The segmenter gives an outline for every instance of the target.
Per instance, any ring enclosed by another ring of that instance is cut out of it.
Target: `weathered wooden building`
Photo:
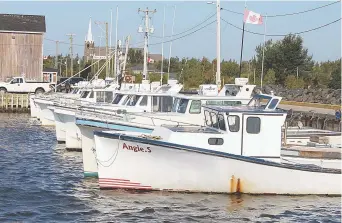
[[[39,81],[42,81],[43,77],[42,73],[43,69],[43,46],[44,34],[46,31],[45,16],[35,15],[2,14],[1,14],[0,15],[0,81],[3,81],[10,77],[24,75],[28,79]]]

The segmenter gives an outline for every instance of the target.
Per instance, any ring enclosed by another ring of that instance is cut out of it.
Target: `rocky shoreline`
[[[263,86],[261,90],[263,92],[261,93],[270,94],[272,90],[275,95],[283,97],[283,100],[290,101],[302,102],[315,103],[325,104],[340,105],[341,103],[341,89],[319,89],[315,88],[303,89],[286,89],[285,87],[278,85],[269,85],[267,86]],[[260,90],[260,87],[256,87],[254,91]]]

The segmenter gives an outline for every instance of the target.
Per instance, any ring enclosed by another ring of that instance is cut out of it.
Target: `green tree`
[[[331,78],[332,76],[331,81],[331,83],[330,81],[329,87],[335,89],[341,89],[341,60],[337,60],[336,62],[336,66],[334,70],[332,71]]]
[[[302,78],[298,78],[297,80],[296,76],[292,75],[290,75],[286,77],[285,84],[286,88],[291,89],[298,89],[303,88],[305,84],[303,79]]]
[[[311,72],[313,65],[312,56],[308,56],[308,49],[304,48],[303,44],[303,40],[300,36],[292,35],[288,35],[281,40],[273,42],[272,40],[267,41],[265,46],[264,55],[264,70],[274,69],[276,76],[276,82],[279,84],[284,84],[285,80],[288,75],[297,75],[297,66],[298,68],[300,77],[303,77],[306,72]],[[253,62],[253,66],[257,68],[259,73],[260,73],[262,62],[262,56],[263,44],[256,47],[256,57]]]
[[[276,79],[275,72],[273,69],[269,69],[266,74],[263,80],[264,83],[267,84],[275,84]]]

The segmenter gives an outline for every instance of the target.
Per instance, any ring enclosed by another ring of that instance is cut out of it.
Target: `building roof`
[[[9,14],[0,14],[0,31],[9,31],[26,32],[30,33],[31,32],[45,33],[46,31],[45,16],[37,15],[31,15]]]
[[[153,59],[155,61],[161,61],[163,58],[161,54],[149,54],[149,58]]]
[[[54,72],[58,73],[58,69],[52,68],[43,68],[43,72]]]

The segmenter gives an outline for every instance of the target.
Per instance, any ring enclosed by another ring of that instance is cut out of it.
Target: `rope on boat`
[[[106,161],[102,161],[97,158],[97,156],[95,156],[96,159],[98,164],[99,164],[104,167],[108,167],[112,166],[116,159],[119,151],[119,149],[121,137],[122,134],[120,134],[118,139],[118,143],[117,148],[113,155],[112,154],[111,158]],[[108,165],[105,165],[102,163],[107,162],[108,162],[114,157],[113,161]],[[93,148],[94,150],[92,151],[97,151],[95,150],[97,149]]]
[[[159,140],[162,138],[159,136],[154,136],[142,134],[143,135],[141,135],[137,137],[148,139]]]

